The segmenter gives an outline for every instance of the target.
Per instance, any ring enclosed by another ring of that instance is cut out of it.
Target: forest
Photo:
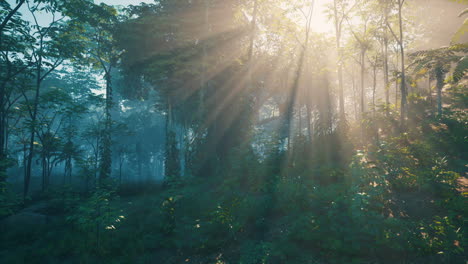
[[[61,0],[0,0],[0,263],[24,263],[291,264],[363,264],[394,263],[411,264],[468,263],[468,110],[468,0]]]

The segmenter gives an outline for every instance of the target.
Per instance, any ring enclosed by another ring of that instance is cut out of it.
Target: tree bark
[[[375,115],[376,106],[375,103],[375,98],[377,82],[377,66],[376,63],[373,67],[373,83],[372,100],[373,114]]]
[[[338,1],[334,0],[334,20],[335,24],[336,40],[336,45],[338,56],[338,71],[339,91],[338,89],[339,97],[339,110],[340,122],[345,122],[346,117],[345,113],[344,102],[343,79],[343,64],[341,46],[341,21],[339,21],[338,15],[337,2]]]
[[[431,80],[431,76],[428,76],[428,96],[431,112],[432,113],[433,100],[432,95],[432,89],[431,84],[432,86]]]
[[[111,176],[112,160],[112,156],[111,158],[112,152],[111,148],[112,140],[111,134],[112,132],[112,118],[111,111],[113,103],[112,98],[113,93],[112,89],[111,74],[112,68],[110,65],[109,68],[105,68],[106,91],[105,110],[105,119],[103,139],[102,145],[103,149],[101,153],[102,155],[101,159],[99,180],[101,181]]]
[[[23,198],[25,199],[28,194],[32,170],[32,161],[34,153],[34,146],[36,131],[36,125],[37,115],[39,100],[40,90],[42,82],[41,74],[42,60],[42,55],[39,53],[38,61],[36,63],[36,84],[35,95],[33,103],[33,110],[31,118],[31,131],[29,145],[29,153],[27,161],[26,173],[24,183]],[[41,53],[43,49],[42,36],[41,35],[40,48]]]
[[[443,75],[442,70],[440,70],[436,73],[437,85],[437,107],[438,117],[441,118],[443,113],[442,104],[442,91],[444,84]]]
[[[403,131],[404,130],[406,129],[407,103],[407,91],[406,87],[405,64],[405,53],[404,49],[403,28],[402,13],[402,9],[404,2],[404,0],[399,0],[398,2],[399,6],[398,13],[399,20],[400,38],[399,42],[400,46],[401,56],[401,106],[401,113],[400,120]]]
[[[360,105],[361,115],[361,119],[365,118],[364,117],[365,107],[365,88],[364,86],[365,80],[364,81],[365,76],[365,58],[366,50],[362,49],[361,52],[361,65],[360,74],[361,80],[360,86],[361,90]]]
[[[384,79],[385,99],[386,105],[385,109],[387,116],[389,112],[390,96],[390,89],[388,63],[388,42],[387,33],[387,29],[386,26],[384,31],[383,52],[383,63]],[[386,15],[386,22],[387,20],[387,13]]]
[[[7,24],[12,18],[14,15],[25,2],[27,0],[20,0],[14,9],[11,10],[5,18],[0,25],[0,45],[1,43],[1,36]]]

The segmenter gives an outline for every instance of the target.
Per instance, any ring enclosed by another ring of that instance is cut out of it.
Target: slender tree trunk
[[[388,5],[385,0],[384,2],[384,7],[383,11],[384,21],[385,24],[383,28],[384,28],[383,45],[383,60],[384,82],[385,96],[386,104],[386,114],[388,115],[389,111],[390,97],[390,89],[389,76],[388,55],[388,29],[386,25],[388,25]]]
[[[122,183],[122,173],[123,161],[124,160],[120,159],[119,168],[119,184],[121,187]]]
[[[46,188],[46,171],[45,158],[43,157],[41,162],[42,168],[42,184],[41,188],[42,192],[44,192]]]
[[[47,162],[48,166],[47,175],[47,188],[49,188],[52,175],[54,164],[53,160],[49,159],[51,158],[49,157]]]
[[[399,78],[399,77],[397,74],[395,77],[395,108],[398,109],[399,102],[398,101],[398,92],[400,87],[399,86],[399,82],[398,84]],[[397,70],[399,66],[399,60],[397,55],[396,57],[396,66],[395,70],[397,71]]]
[[[388,116],[389,111],[390,99],[390,89],[388,63],[388,45],[387,32],[387,28],[385,27],[383,46],[383,63],[384,79],[385,99],[386,105],[385,110],[386,108],[386,113]]]
[[[359,119],[359,113],[357,104],[358,100],[356,88],[355,78],[354,77],[354,71],[352,75],[351,74],[352,84],[352,88],[354,101],[353,106],[354,104],[354,108],[355,118],[357,122]]]
[[[285,133],[287,140],[288,151],[292,150],[291,149],[291,138],[293,126],[294,112],[294,107],[298,90],[299,90],[299,83],[304,63],[305,55],[306,51],[304,50],[307,48],[303,48],[299,57],[299,62],[298,67],[294,81],[292,86],[292,90],[287,99],[286,108],[286,123],[284,127]]]
[[[313,139],[311,124],[311,109],[310,102],[310,98],[308,95],[308,101],[307,99],[306,108],[307,114],[306,116],[307,120],[306,120],[308,136],[309,143],[312,143],[312,137]]]
[[[361,86],[360,84],[361,92],[360,102],[361,112],[361,119],[365,118],[364,117],[365,107],[365,86],[364,88],[365,79],[364,81],[365,75],[365,56],[366,52],[365,50],[361,50],[361,68],[360,72],[361,78]]]
[[[7,115],[5,107],[5,91],[6,81],[1,85],[0,90],[0,112],[1,110],[0,117],[0,193],[1,193],[3,189],[1,185],[3,181],[4,182],[5,182],[7,177],[6,173],[7,167],[7,159],[6,144],[7,140],[6,139],[8,125],[7,127],[6,122],[6,115]]]
[[[71,183],[71,169],[72,171],[71,157],[67,157],[65,163],[64,174],[63,185],[66,185],[67,182],[67,180],[70,185]]]
[[[179,153],[177,147],[177,141],[175,129],[173,122],[174,115],[173,111],[173,107],[172,103],[168,97],[167,101],[167,105],[166,128],[166,146],[165,169],[165,181],[169,183],[173,183],[175,179],[180,176],[180,162],[178,161]]]
[[[346,117],[344,100],[344,96],[343,79],[343,66],[341,61],[338,67],[338,71],[339,87],[339,99],[340,117],[340,121],[342,122],[346,122]]]
[[[338,14],[337,4],[337,0],[334,0],[334,20],[335,24],[336,40],[336,45],[338,56],[338,73],[339,89],[338,94],[339,92],[339,104],[340,122],[345,122],[346,117],[345,113],[344,102],[343,79],[343,63],[341,47],[341,25],[339,21]]]
[[[306,39],[306,44],[302,50],[299,58],[298,66],[291,90],[291,92],[288,96],[286,104],[286,116],[285,133],[283,133],[287,136],[288,142],[288,151],[290,150],[291,136],[293,122],[294,116],[294,107],[298,90],[299,90],[299,84],[303,69],[303,67],[306,55],[306,51],[308,43],[308,33]]]
[[[399,22],[400,38],[399,45],[400,43],[401,61],[401,113],[400,120],[402,128],[404,131],[406,128],[407,104],[407,91],[406,87],[405,64],[405,58],[404,43],[403,32],[402,9],[404,1],[404,0],[399,0],[398,2],[399,6],[398,15]]]
[[[372,100],[373,113],[375,116],[375,109],[376,107],[375,102],[375,98],[377,82],[377,67],[375,64],[373,67],[373,83]]]
[[[302,136],[302,107],[301,105],[298,109],[298,128],[299,136]]]
[[[431,110],[431,114],[433,112],[432,110],[433,102],[432,93],[432,89],[431,84],[432,86],[431,80],[431,76],[428,76],[428,97]]]
[[[111,73],[112,67],[108,67],[110,68],[105,70],[106,88],[105,113],[105,119],[103,139],[102,146],[103,147],[100,168],[100,181],[110,177],[111,173],[112,164],[112,160],[111,155],[112,157],[111,149],[112,139],[111,134],[112,120],[111,111],[113,103],[112,100],[113,90],[112,92]]]
[[[42,82],[41,76],[42,56],[43,55],[39,55],[39,59],[36,66],[36,84],[35,95],[33,103],[33,112],[31,118],[31,126],[29,146],[29,155],[28,155],[26,171],[24,182],[23,198],[26,199],[29,189],[32,170],[32,163],[34,152],[36,129],[36,122],[38,109],[40,90]],[[42,39],[41,44],[40,50],[42,51]]]
[[[444,84],[443,75],[442,71],[436,73],[436,77],[437,81],[436,86],[437,84],[437,109],[439,119],[441,117],[442,117],[443,112],[442,105],[442,91]]]
[[[99,134],[96,138],[96,148],[94,152],[94,183],[92,184],[96,185],[97,183],[98,174],[99,170],[99,159],[101,151],[100,149],[101,147],[100,140],[102,139],[102,135]],[[101,131],[100,133],[102,133]]]
[[[206,78],[207,72],[207,66],[208,62],[207,60],[208,56],[207,47],[207,43],[208,42],[204,41],[202,50],[203,54],[202,59],[202,69],[200,81],[199,102],[199,107],[198,112],[199,118],[199,122],[202,122],[203,116],[205,109],[204,105],[205,103],[205,90],[207,87],[207,82]],[[211,30],[210,28],[209,15],[210,7],[209,0],[204,0],[205,9],[204,16],[205,30],[208,36]]]

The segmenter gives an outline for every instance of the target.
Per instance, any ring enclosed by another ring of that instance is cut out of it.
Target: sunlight
[[[329,21],[327,17],[324,13],[327,9],[327,5],[331,4],[334,0],[316,0],[314,10],[312,21],[311,25],[314,32],[323,33],[333,33],[334,31],[334,27],[332,21]]]
[[[467,0],[68,0],[0,0],[0,234],[0,263],[259,263],[263,264],[344,263],[466,263],[467,173],[468,46],[459,35],[466,31]]]

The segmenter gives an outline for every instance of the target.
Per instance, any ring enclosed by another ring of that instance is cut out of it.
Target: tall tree
[[[397,35],[387,19],[386,24],[392,34],[394,38],[397,42],[400,50],[400,58],[401,68],[400,75],[401,83],[400,89],[401,93],[400,114],[400,121],[402,130],[406,129],[407,104],[407,93],[405,69],[405,50],[403,26],[403,6],[406,0],[396,0],[395,4],[397,8],[397,20],[399,30]]]
[[[24,36],[28,34],[27,24],[14,10],[10,10],[8,16],[4,18],[3,26],[0,32],[0,185],[6,177],[6,170],[9,163],[7,150],[8,148],[8,136],[9,132],[8,119],[14,104],[19,100],[21,96],[17,86],[26,78],[26,74],[31,67],[28,54],[25,50],[31,43],[31,39]],[[9,4],[1,2],[0,6]]]
[[[356,42],[359,53],[359,57],[358,62],[360,66],[360,104],[361,120],[364,116],[365,110],[365,99],[366,95],[365,86],[366,59],[366,55],[372,44],[371,38],[373,34],[372,30],[370,29],[369,25],[372,20],[371,14],[366,10],[367,6],[362,2],[358,5],[359,9],[356,10],[357,14],[361,19],[361,30],[358,32],[356,32],[350,22],[349,17],[346,18],[348,23],[348,27],[354,38]]]
[[[68,30],[66,28],[67,24],[59,24],[65,17],[57,17],[60,10],[57,5],[39,2],[33,5],[27,2],[28,9],[32,16],[34,23],[31,30],[31,37],[35,38],[36,42],[30,46],[30,50],[34,69],[34,90],[32,100],[29,100],[25,93],[25,100],[29,101],[28,106],[28,110],[31,121],[29,145],[23,194],[25,198],[28,193],[32,170],[32,166],[35,146],[35,140],[37,129],[37,117],[39,105],[40,94],[43,81],[55,70],[62,64],[66,57],[73,53],[73,46],[69,39],[60,38],[60,33]],[[39,12],[45,12],[50,14],[52,18],[49,24],[44,26],[40,24],[37,16]]]
[[[305,21],[305,29],[304,34],[305,34],[303,42],[299,42],[300,48],[299,55],[297,61],[297,67],[294,74],[293,81],[292,85],[291,85],[289,94],[287,94],[285,106],[285,118],[283,126],[283,131],[281,134],[285,136],[287,140],[288,151],[291,152],[292,133],[294,117],[294,107],[296,106],[296,102],[300,85],[300,82],[303,75],[303,70],[306,59],[308,55],[309,43],[311,34],[311,30],[313,14],[315,1],[313,0],[306,5],[308,7],[305,11],[301,9],[301,12]]]
[[[341,45],[342,45],[341,41],[343,34],[343,25],[349,14],[352,10],[354,6],[351,6],[351,1],[347,0],[334,0],[332,4],[330,4],[329,8],[331,11],[331,15],[333,19],[335,30],[336,47],[338,55],[337,67],[338,75],[338,83],[339,87],[338,91],[339,99],[339,108],[340,122],[345,123],[346,121],[345,106],[344,102],[343,73],[344,64],[343,53]]]
[[[104,130],[102,134],[102,148],[100,160],[100,180],[104,180],[111,175],[112,161],[112,123],[113,93],[112,74],[122,53],[115,44],[114,34],[117,23],[117,11],[113,7],[103,4],[99,5],[90,5],[90,11],[87,17],[82,18],[85,23],[87,42],[86,41],[89,62],[98,69],[102,71],[105,82],[105,104],[104,111],[105,115],[104,122]]]

